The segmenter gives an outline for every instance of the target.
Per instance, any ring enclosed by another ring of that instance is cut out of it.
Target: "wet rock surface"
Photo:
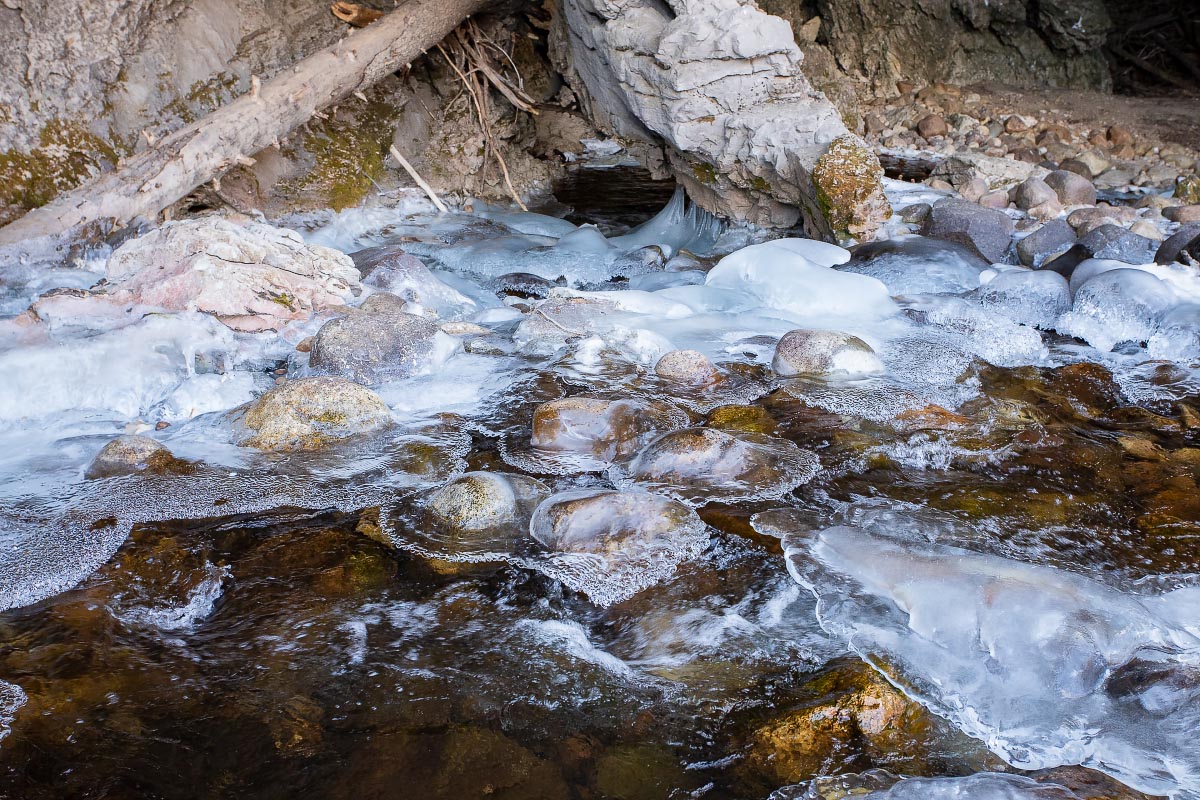
[[[378,300],[365,310],[332,320],[321,327],[312,341],[309,367],[314,374],[341,377],[367,385],[378,384],[388,380],[407,377],[432,366],[440,341],[440,329],[435,322],[427,318],[399,311],[377,310],[380,304]]]
[[[377,431],[389,426],[392,420],[389,408],[376,394],[354,382],[334,377],[316,377],[290,380],[271,390],[241,411],[241,422],[250,432],[238,444],[269,451],[283,451],[316,449],[347,438]]]

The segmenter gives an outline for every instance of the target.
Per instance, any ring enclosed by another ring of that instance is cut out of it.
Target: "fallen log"
[[[323,109],[365,89],[433,47],[464,20],[490,4],[491,0],[412,0],[333,45],[302,60],[265,83],[253,80],[251,91],[197,121],[156,142],[151,148],[119,164],[117,168],[57,197],[51,203],[31,211],[0,230],[0,245],[60,233],[94,220],[115,219],[121,224],[139,216],[151,218],[198,187],[212,180],[238,164],[253,163],[250,156],[279,141]]]

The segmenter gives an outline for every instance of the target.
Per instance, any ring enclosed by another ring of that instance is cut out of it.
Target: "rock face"
[[[314,374],[340,376],[368,386],[414,375],[433,361],[441,331],[437,324],[426,318],[407,313],[390,311],[380,312],[360,311],[325,323],[314,338],[311,346],[310,367]]]
[[[1111,23],[1102,0],[1054,0],[1050,3],[1025,0],[861,0],[849,3],[836,0],[761,0],[760,6],[769,13],[787,17],[797,24],[814,12],[819,15],[822,45],[802,47],[812,57],[825,48],[832,53],[840,73],[856,81],[865,81],[876,90],[891,90],[898,81],[913,81],[920,85],[941,81],[966,84],[992,80],[1016,86],[1062,86],[1105,89],[1111,80],[1101,51]]]
[[[344,379],[332,377],[318,377],[291,380],[269,391],[255,401],[232,413],[241,415],[243,424],[250,433],[239,441],[240,445],[271,451],[284,451],[316,449],[343,439],[380,430],[393,424],[390,409],[378,395],[362,386]]]
[[[291,321],[308,318],[313,311],[344,304],[360,291],[358,273],[348,256],[331,249],[305,243],[298,234],[252,220],[212,216],[177,222],[170,222],[119,247],[106,265],[107,299],[120,303],[145,305],[175,311],[199,311],[212,314],[233,329],[245,331],[276,329]]]
[[[668,4],[651,0],[564,0],[552,35],[557,65],[580,97],[591,118],[601,129],[627,139],[663,147],[668,162],[693,199],[711,211],[763,225],[789,227],[802,218],[810,234],[832,239],[838,225],[831,219],[859,220],[865,233],[873,229],[880,189],[869,173],[876,167],[854,172],[861,184],[845,195],[827,192],[828,197],[853,204],[824,210],[812,179],[818,162],[834,141],[849,134],[832,104],[810,86],[800,70],[802,56],[785,21],[733,0],[673,0]],[[843,141],[869,157],[865,144],[853,138]]]

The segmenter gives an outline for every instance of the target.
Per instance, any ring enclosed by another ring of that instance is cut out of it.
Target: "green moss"
[[[190,124],[215,110],[236,97],[239,80],[235,74],[222,72],[208,80],[195,82],[185,95],[177,98],[164,106],[165,112],[176,116],[186,124]],[[170,77],[170,73],[163,73],[159,85],[160,92],[169,93],[172,89],[165,79]]]
[[[73,188],[110,165],[115,165],[125,148],[96,135],[81,122],[56,119],[47,124],[39,133],[37,146],[28,152],[13,150],[0,153],[0,206],[14,206],[24,209],[35,208],[46,204],[60,192]]]
[[[349,107],[325,120],[313,121],[303,137],[303,147],[315,162],[310,172],[288,186],[283,187],[285,191],[315,191],[323,196],[328,206],[336,210],[358,205],[375,187],[375,182],[384,174],[384,160],[392,138],[395,124],[400,112],[394,105],[379,99],[373,99],[364,106]]]
[[[883,194],[881,182],[883,171],[876,156],[857,136],[845,135],[834,140],[815,165],[812,175],[819,211],[839,240],[857,238],[871,231],[890,215],[890,208]]]
[[[756,176],[750,180],[750,187],[755,190],[765,193],[770,193],[771,189],[769,182],[760,176]]]
[[[694,176],[701,182],[707,184],[712,184],[716,182],[718,178],[718,174],[716,169],[713,165],[706,163],[697,163],[692,166]]]

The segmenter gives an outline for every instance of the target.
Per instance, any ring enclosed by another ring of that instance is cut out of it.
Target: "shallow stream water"
[[[913,240],[896,221],[892,249],[847,255],[819,242],[767,243],[761,231],[725,229],[632,170],[586,170],[559,193],[569,221],[490,208],[436,217],[420,207],[341,212],[288,221],[309,241],[346,251],[400,242],[439,277],[415,292],[439,317],[487,327],[416,376],[377,387],[399,424],[383,435],[308,454],[259,454],[232,443],[223,414],[306,367],[293,345],[316,325],[278,334],[236,334],[201,314],[154,315],[125,328],[60,329],[39,344],[0,341],[0,798],[720,798],[840,796],[818,777],[892,797],[1092,797],[1057,766],[1084,765],[1150,794],[1200,798],[1200,318],[1200,277],[1159,270],[1176,316],[1128,314],[1138,295],[1050,297],[946,246]],[[537,513],[493,542],[467,542],[428,523],[431,492],[467,470],[532,475],[556,492],[618,488],[679,498],[704,521],[629,559],[548,553]],[[529,436],[537,405],[573,395],[658,405],[671,427],[725,432],[744,449],[681,480],[648,478],[636,453],[545,454]],[[770,369],[776,341],[793,327],[844,330],[873,347],[880,367],[868,375],[780,378]],[[195,467],[179,474],[84,479],[84,469],[108,439],[145,430]],[[51,287],[93,285],[109,252],[102,246],[71,268],[10,265],[0,277],[0,314],[14,316]],[[679,347],[702,351],[722,372],[717,384],[682,388],[655,374],[655,361]],[[533,308],[548,294],[606,302],[553,316]],[[919,197],[921,188],[892,183],[894,196]],[[668,214],[637,228],[669,200]]]

